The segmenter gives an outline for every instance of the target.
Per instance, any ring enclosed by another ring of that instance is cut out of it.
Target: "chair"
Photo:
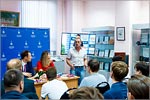
[[[110,87],[108,83],[109,82],[102,82],[100,83],[95,87],[99,90],[99,91],[102,95],[103,94],[108,90],[110,89]]]
[[[70,88],[65,92],[64,93],[61,97],[60,99],[70,99],[69,96],[69,92],[72,92],[70,91],[78,88]]]

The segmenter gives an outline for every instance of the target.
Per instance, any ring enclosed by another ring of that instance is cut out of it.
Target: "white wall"
[[[84,17],[85,19],[84,24],[84,28],[92,27],[107,26],[114,26],[115,24],[115,1],[110,1],[94,0],[90,0],[86,2],[85,3],[85,8],[84,6],[85,12]]]

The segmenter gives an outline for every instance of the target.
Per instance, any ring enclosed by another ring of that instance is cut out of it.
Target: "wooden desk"
[[[75,77],[61,78],[58,79],[62,80],[67,84],[68,88],[77,88],[78,86],[78,81],[79,77],[75,76]],[[40,99],[41,93],[41,88],[44,83],[47,83],[45,82],[39,82],[41,83],[36,83],[34,84],[36,91],[37,94]]]

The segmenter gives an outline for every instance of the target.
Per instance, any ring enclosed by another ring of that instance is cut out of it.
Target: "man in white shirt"
[[[81,47],[81,39],[80,38],[76,38],[75,41],[75,47],[70,49],[67,56],[66,61],[67,63],[70,67],[70,74],[72,74],[76,75],[80,77],[78,84],[80,84],[81,80],[84,78],[85,74],[85,68],[83,68],[87,66],[87,57],[86,50],[85,49]]]
[[[41,98],[39,99],[45,99],[47,95],[48,97],[48,99],[52,99],[55,100],[53,99],[59,100],[61,96],[62,96],[64,92],[68,90],[68,88],[65,82],[64,82],[60,80],[56,79],[57,75],[57,72],[55,67],[51,67],[53,68],[49,68],[46,72],[47,78],[48,78],[48,82],[42,85],[41,94]]]

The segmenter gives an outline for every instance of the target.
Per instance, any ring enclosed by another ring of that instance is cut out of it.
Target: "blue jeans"
[[[78,84],[79,86],[82,80],[85,76],[85,71],[84,66],[82,67],[78,67],[80,68],[75,67],[74,69],[70,69],[70,74],[72,74],[80,77],[78,81]]]

